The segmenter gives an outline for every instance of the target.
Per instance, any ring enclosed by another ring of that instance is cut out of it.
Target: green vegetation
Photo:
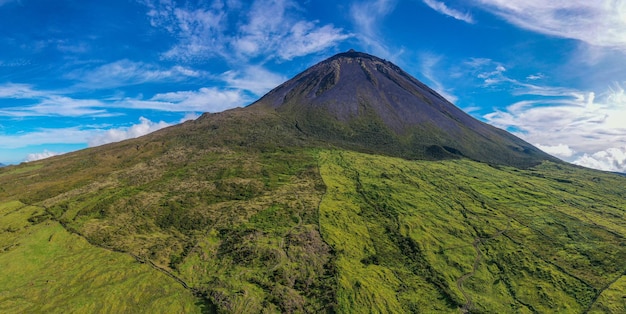
[[[393,65],[371,56],[349,52],[341,65],[336,58],[313,68],[262,98],[255,106],[212,114],[138,138],[21,165],[0,168],[0,312],[235,313],[626,313],[626,177],[575,167],[557,161],[510,134],[474,120]]]
[[[626,249],[623,245],[626,232],[623,178],[550,162],[526,171],[505,167],[496,168],[466,160],[438,162],[412,161],[344,151],[331,151],[320,154],[321,172],[328,189],[320,207],[320,220],[323,236],[337,252],[338,286],[338,305],[341,312],[408,312],[412,311],[441,312],[473,311],[480,312],[556,312],[581,313],[590,309],[618,313],[623,312],[623,273],[626,268]]]
[[[324,188],[317,166],[315,152],[299,149],[240,148],[228,149],[213,147],[189,137],[169,139],[159,145],[126,143],[117,144],[107,150],[109,156],[95,155],[102,166],[89,173],[89,166],[75,165],[75,156],[62,156],[51,163],[39,162],[43,165],[37,175],[51,179],[40,181],[27,171],[6,173],[7,184],[1,184],[4,201],[19,200],[45,209],[37,221],[59,223],[69,231],[84,238],[91,244],[127,254],[168,276],[173,284],[185,287],[199,298],[195,302],[212,304],[221,310],[238,312],[264,309],[275,312],[319,312],[334,307],[335,274],[331,248],[321,239],[318,229],[318,207]],[[76,167],[61,180],[55,176],[70,167]],[[78,182],[73,186],[68,186],[63,182]],[[198,144],[192,146],[187,140]]]
[[[527,169],[490,165],[465,159],[438,161],[416,161],[336,149],[289,130],[288,123],[268,111],[238,110],[212,115],[140,138],[0,170],[0,312],[90,312],[97,307],[112,312],[230,312],[299,313],[488,312],[511,313],[626,313],[624,302],[626,260],[625,177],[548,161]]]
[[[115,313],[143,311],[153,313],[201,312],[198,301],[191,293],[165,275],[137,261],[128,255],[113,252],[90,245],[84,238],[70,233],[58,223],[43,218],[46,214],[41,208],[24,205],[18,202],[0,203],[0,244],[2,248],[0,255],[1,274],[0,279],[0,312],[7,313],[79,313],[110,312]]]

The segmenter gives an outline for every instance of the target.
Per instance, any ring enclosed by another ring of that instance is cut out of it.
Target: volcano
[[[433,90],[392,63],[371,55],[352,50],[334,56],[315,65],[276,88],[249,107],[274,109],[278,114],[291,121],[294,127],[308,136],[349,148],[378,153],[383,153],[413,159],[440,159],[464,157],[489,163],[519,166],[537,165],[541,160],[555,160],[531,145],[507,132],[477,120],[461,110]]]
[[[556,160],[511,134],[474,119],[392,63],[364,53],[349,51],[329,58],[282,84],[250,106],[214,113],[140,137],[31,162],[0,168],[0,313],[91,312],[214,313],[625,313],[626,261],[626,177],[578,167]]]

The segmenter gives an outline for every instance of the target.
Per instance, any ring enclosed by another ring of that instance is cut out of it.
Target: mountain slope
[[[147,312],[174,312],[201,313],[202,308],[193,294],[179,285],[164,274],[153,270],[149,265],[137,263],[135,259],[128,255],[99,248],[89,244],[84,238],[69,232],[60,224],[46,219],[44,209],[34,206],[26,206],[18,202],[1,202],[0,207],[0,246],[2,250],[0,254],[0,263],[2,267],[0,279],[0,312],[5,313],[95,312],[99,311],[120,312],[137,312],[137,308]]]
[[[471,161],[411,162],[399,159],[344,151],[331,151],[320,154],[321,174],[328,188],[320,207],[320,220],[324,237],[337,251],[339,308],[344,312],[375,310],[383,312],[450,312],[461,311],[506,313],[519,312],[555,312],[578,313],[589,311],[619,313],[625,309],[623,303],[604,300],[620,296],[619,290],[626,278],[626,251],[622,245],[626,229],[624,221],[624,191],[614,185],[624,180],[618,177],[551,163],[526,170],[511,168],[495,168]]]
[[[375,312],[623,313],[626,309],[622,299],[626,280],[626,206],[625,177],[552,161],[530,148],[506,152],[505,142],[520,148],[528,144],[474,120],[468,120],[444,102],[440,113],[425,114],[424,119],[443,119],[442,126],[423,130],[391,103],[370,100],[355,116],[341,116],[339,105],[289,101],[272,106],[267,101],[287,85],[304,102],[302,90],[314,91],[322,82],[302,75],[277,89],[253,106],[212,114],[135,139],[0,169],[0,278],[10,278],[10,284],[0,285],[0,310],[7,312],[56,309],[87,309],[101,303],[116,311],[186,312],[201,311],[268,313]],[[383,97],[385,91],[354,80],[367,97]],[[375,84],[407,83],[372,74]],[[506,156],[482,159],[486,147]],[[118,273],[111,289],[99,284]],[[330,84],[327,93],[350,84]],[[63,269],[79,259],[81,263],[71,271]],[[456,127],[464,138],[450,137]],[[464,140],[474,140],[486,146],[472,146]],[[126,290],[143,284],[141,291]]]
[[[504,165],[525,166],[538,164],[542,160],[555,159],[513,135],[479,121],[466,114],[431,89],[408,74],[392,63],[364,53],[350,51],[339,54],[317,64],[273,90],[250,107],[273,108],[305,134],[349,148],[355,148],[363,151],[389,154],[405,158],[434,159],[465,157],[480,161]]]

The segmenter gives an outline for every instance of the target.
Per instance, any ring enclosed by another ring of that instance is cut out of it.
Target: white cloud
[[[430,85],[435,91],[446,99],[450,102],[454,104],[458,101],[458,97],[454,95],[450,91],[446,89],[436,76],[434,69],[443,57],[431,54],[425,53],[420,56],[420,70],[423,76],[430,81]]]
[[[30,162],[44,159],[62,154],[63,153],[58,153],[49,151],[47,150],[42,151],[44,152],[38,153],[32,153],[27,155],[24,161],[26,162]]]
[[[245,92],[245,89],[255,93],[262,93],[277,85],[277,82],[282,82],[284,78],[258,67],[250,67],[240,75],[234,72],[224,74],[221,78],[235,88],[222,89],[214,87],[208,88],[201,88],[196,91],[181,91],[156,94],[148,99],[126,98],[110,99],[105,102],[100,100],[90,99],[76,99],[61,95],[57,92],[37,90],[28,85],[18,84],[10,84],[0,85],[0,98],[29,100],[35,103],[31,105],[8,107],[0,109],[0,116],[20,118],[25,117],[107,117],[121,115],[115,111],[134,109],[145,109],[172,112],[217,112],[249,104],[254,99]]]
[[[375,0],[371,1],[366,1],[354,3],[351,8],[351,15],[354,21],[360,28],[362,32],[368,35],[377,34],[377,29],[381,19],[392,12],[394,9],[397,1],[393,0]]]
[[[79,144],[86,143],[88,138],[93,135],[94,130],[82,129],[76,127],[71,128],[41,128],[31,132],[8,135],[0,134],[0,149],[12,149],[30,146],[48,144],[56,144],[60,143],[67,144]]]
[[[326,25],[322,27],[316,27],[316,24],[312,22],[300,21],[293,25],[289,34],[282,40],[278,42],[278,55],[285,60],[290,60],[296,57],[304,56],[313,53],[319,52],[334,46],[338,43],[352,36],[343,33],[343,30],[334,28],[332,25]]]
[[[575,153],[575,151],[571,149],[568,145],[563,144],[553,145],[548,145],[536,144],[535,146],[545,152],[554,156],[562,158],[567,158],[573,156]]]
[[[102,125],[66,128],[42,128],[27,132],[9,135],[5,134],[0,134],[0,150],[5,149],[9,150],[13,149],[50,144],[87,144],[90,146],[95,146],[140,136],[144,135],[174,124],[162,121],[154,122],[141,116],[139,123],[117,128],[108,128]],[[199,116],[196,112],[188,112],[177,122],[180,123],[191,120],[196,120]],[[26,159],[30,161],[38,159],[37,157],[47,156],[48,157],[58,153],[47,151],[43,151],[45,152],[34,154]]]
[[[39,97],[44,95],[44,93],[34,90],[31,85],[25,84],[19,84],[7,83],[9,84],[0,85],[0,98],[4,98],[23,99],[28,98]]]
[[[529,80],[533,81],[543,79],[544,77],[544,75],[540,73],[536,73],[538,74],[532,74],[527,76],[526,79]]]
[[[470,75],[480,80],[482,84],[486,87],[508,82],[509,83],[515,83],[515,81],[505,76],[506,68],[503,64],[487,58],[471,58],[462,64],[466,69],[465,71]]]
[[[84,43],[67,43],[69,42],[65,40],[61,40],[57,42],[57,49],[61,52],[65,53],[80,54],[88,52],[91,48],[88,44]]]
[[[200,117],[200,115],[194,112],[189,112],[191,113],[186,113],[184,117],[179,121],[181,123],[192,120],[195,120]]]
[[[504,81],[510,81],[502,74],[507,70],[501,65],[497,65],[494,71],[488,72],[479,73],[477,77],[481,79],[483,79],[485,86],[493,85],[498,84]]]
[[[171,124],[162,121],[158,122],[153,122],[145,117],[140,117],[140,123],[131,126],[107,130],[99,134],[93,136],[88,139],[88,145],[92,147],[114,142],[120,141],[145,135],[166,127],[171,126]]]
[[[254,1],[247,15],[248,19],[247,23],[240,26],[238,34],[235,35],[233,46],[238,49],[237,51],[242,54],[248,56],[256,56],[264,52],[270,48],[275,49],[277,44],[276,39],[285,37],[290,26],[293,25],[293,21],[289,21],[288,12],[289,8],[295,8],[296,4],[290,1],[282,0],[277,1],[263,0]]]
[[[148,64],[141,62],[135,62],[125,59],[103,65],[93,69],[83,69],[72,72],[66,75],[67,78],[79,81],[78,85],[82,87],[105,88],[110,88],[123,86],[136,85],[152,82],[175,81],[180,81],[192,77],[199,77],[205,75],[203,72],[181,66],[174,66],[168,69],[162,69],[155,65]]]
[[[394,53],[391,52],[389,48],[385,46],[383,37],[379,31],[379,27],[382,20],[394,10],[398,0],[367,0],[353,3],[350,10],[351,17],[356,29],[358,30],[357,38],[374,53],[379,56],[384,58],[393,60]]]
[[[0,98],[11,99],[21,99],[32,100],[35,104],[0,109],[0,115],[5,116],[17,117],[38,116],[69,116],[73,117],[89,115],[94,116],[105,116],[110,115],[105,109],[101,109],[107,106],[102,102],[98,100],[88,99],[76,99],[53,92],[36,90],[29,85],[21,84],[5,84],[0,86]]]
[[[555,155],[580,164],[591,165],[594,161],[606,163],[612,158],[616,160],[620,156],[610,148],[626,146],[626,98],[624,94],[624,90],[618,83],[603,93],[586,92],[560,88],[538,87],[534,89],[527,89],[528,95],[542,95],[535,99],[522,101],[511,105],[504,110],[487,114],[483,117],[490,123],[502,128],[513,130],[515,134],[532,143],[538,143],[540,147],[549,147],[546,151]],[[571,155],[567,157],[569,153],[568,149],[572,150]]]
[[[147,100],[135,99],[125,99],[115,104],[121,108],[143,109],[148,109],[173,112],[218,112],[229,109],[246,105],[252,101],[242,90],[232,89],[224,90],[217,88],[202,88],[196,91],[182,91],[156,94],[156,95]]]
[[[178,40],[177,44],[163,54],[164,58],[187,61],[204,60],[213,57],[220,57],[227,60],[251,59],[261,56],[267,59],[289,60],[293,58],[318,52],[334,46],[352,36],[330,24],[318,26],[319,22],[299,19],[297,13],[300,8],[297,2],[289,0],[256,0],[251,3],[247,15],[241,17],[242,3],[230,1],[226,2],[214,2],[212,6],[194,9],[177,5],[171,1],[146,1],[149,10],[148,15],[153,26],[166,29]],[[237,27],[228,24],[233,19],[238,21]]]
[[[250,66],[241,71],[234,70],[223,73],[222,78],[230,87],[250,91],[256,95],[260,96],[287,80],[284,76],[271,72],[264,68],[259,66]]]
[[[0,60],[0,67],[6,67],[13,68],[27,66],[32,64],[33,63],[29,60],[25,59],[15,59],[11,61],[4,61]]]
[[[109,114],[103,109],[96,109],[105,107],[104,103],[98,100],[88,99],[74,99],[69,97],[56,95],[49,95],[41,100],[38,104],[21,109],[19,108],[13,108],[5,112],[9,115],[18,116],[70,116],[74,117],[87,115],[96,117],[108,116]]]
[[[238,32],[232,39],[232,45],[239,54],[249,57],[255,57],[261,55],[265,55],[284,60],[290,60],[294,58],[322,51],[336,45],[352,35],[344,33],[343,29],[337,28],[330,24],[319,26],[319,21],[308,21],[297,18],[292,12],[298,10],[298,3],[286,0],[279,1],[257,0],[253,4],[248,15],[248,22],[240,26]]]
[[[579,40],[595,46],[617,48],[626,52],[626,2],[619,0],[598,0],[594,1],[584,0],[554,0],[550,1],[540,0],[472,0],[475,4],[501,17],[510,23],[522,28],[541,33],[555,36]]]
[[[440,13],[454,18],[455,19],[469,23],[473,24],[475,22],[471,14],[462,12],[455,9],[449,7],[443,2],[438,1],[434,0],[422,0],[425,4],[434,10]]]
[[[498,89],[509,92],[514,96],[526,96],[527,100],[521,101],[512,107],[514,108],[522,104],[532,105],[538,98],[529,96],[554,97],[556,99],[547,100],[551,103],[560,103],[562,99],[569,99],[584,100],[589,103],[593,103],[595,93],[586,92],[571,88],[539,85],[539,81],[546,76],[540,73],[528,75],[523,82],[507,75],[508,70],[502,63],[486,58],[471,58],[463,62],[458,74],[457,78],[468,76],[473,79],[477,79],[483,87],[493,89]]]
[[[167,58],[189,61],[197,59],[203,59],[217,55],[224,55],[226,52],[223,46],[224,37],[223,30],[223,25],[226,21],[227,12],[214,8],[200,8],[193,10],[177,7],[175,3],[165,1],[161,1],[159,5],[154,6],[148,14],[151,18],[151,22],[153,26],[164,27],[178,39],[178,43],[163,55]]]
[[[573,163],[582,166],[601,170],[626,173],[626,146],[618,148],[611,148],[591,154],[585,154],[573,161]]]

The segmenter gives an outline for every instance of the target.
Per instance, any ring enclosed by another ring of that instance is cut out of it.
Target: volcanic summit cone
[[[507,132],[479,121],[465,113],[431,89],[392,63],[371,55],[350,50],[336,55],[311,67],[273,90],[249,107],[254,108],[272,108],[296,128],[307,136],[347,148],[408,158],[429,159],[442,159],[464,157],[484,162],[517,166],[527,166],[552,158],[531,145]]]

